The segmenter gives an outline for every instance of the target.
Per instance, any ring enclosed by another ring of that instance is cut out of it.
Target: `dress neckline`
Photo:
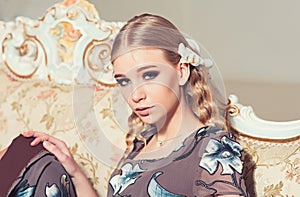
[[[163,160],[167,158],[171,158],[174,154],[179,154],[183,148],[187,148],[191,143],[195,139],[198,134],[208,130],[208,129],[212,127],[213,126],[208,126],[206,125],[195,129],[191,131],[189,135],[188,135],[182,140],[178,146],[171,151],[165,156],[164,156],[157,158],[140,158],[136,159],[136,158],[140,153],[144,146],[144,142],[140,140],[135,140],[134,143],[134,150],[128,155],[127,159],[133,162],[146,162],[144,161],[152,162],[159,161]],[[149,142],[156,133],[158,131],[150,129],[148,130],[143,132],[142,135],[146,140],[146,142]]]

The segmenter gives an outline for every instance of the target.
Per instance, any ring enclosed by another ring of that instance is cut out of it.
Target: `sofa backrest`
[[[273,121],[265,120],[257,116],[251,106],[245,106],[239,103],[237,95],[231,95],[229,98],[229,107],[228,109],[231,128],[236,135],[246,154],[245,169],[248,187],[251,192],[251,196],[265,197],[284,196],[288,197],[297,196],[300,194],[300,120],[288,121]]]

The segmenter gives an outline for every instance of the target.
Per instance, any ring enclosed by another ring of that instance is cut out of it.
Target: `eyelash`
[[[130,82],[130,80],[126,78],[122,79],[118,79],[116,80],[119,85],[121,86],[125,86],[129,84]]]
[[[158,76],[159,72],[155,71],[148,71],[150,72],[145,72],[143,75],[143,79],[148,80],[150,80],[156,78]]]
[[[156,78],[158,76],[159,72],[155,71],[151,71],[147,72],[143,73],[143,75],[142,76],[144,80],[150,80]],[[130,79],[126,78],[121,78],[123,79],[118,79],[116,80],[119,85],[123,87],[126,86],[131,83]]]

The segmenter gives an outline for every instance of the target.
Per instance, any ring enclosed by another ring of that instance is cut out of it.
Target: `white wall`
[[[258,0],[246,1],[234,0],[218,1],[196,0],[91,0],[104,20],[111,21],[125,21],[135,15],[144,12],[156,13],[164,16],[171,20],[184,32],[201,42],[211,54],[217,63],[224,78],[228,94],[234,93],[239,96],[241,103],[252,106],[257,114],[263,118],[273,120],[287,120],[300,119],[300,64],[300,28],[299,24],[300,12],[300,1],[296,0],[279,1],[267,0],[262,1]],[[45,0],[41,1],[37,0],[0,0],[0,20],[13,20],[14,16],[21,15],[36,18],[41,16],[46,8],[58,1]]]

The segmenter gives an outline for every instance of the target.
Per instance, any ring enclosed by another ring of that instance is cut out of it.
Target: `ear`
[[[179,80],[179,85],[181,86],[185,85],[189,78],[190,74],[190,65],[187,63],[180,63],[177,65],[177,69]]]

